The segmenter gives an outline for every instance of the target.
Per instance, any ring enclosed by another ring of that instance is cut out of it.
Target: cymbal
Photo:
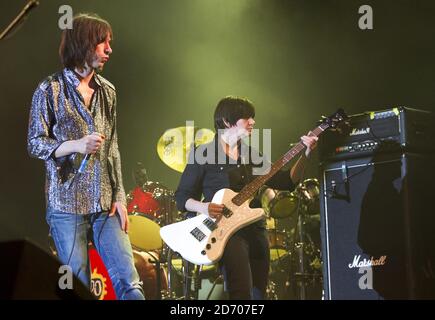
[[[159,139],[157,145],[157,152],[161,160],[169,167],[179,172],[183,172],[187,164],[187,157],[192,147],[193,143],[197,146],[203,144],[211,142],[213,139],[215,134],[212,130],[204,128],[200,129],[195,127],[186,126],[188,127],[178,127],[167,130]]]

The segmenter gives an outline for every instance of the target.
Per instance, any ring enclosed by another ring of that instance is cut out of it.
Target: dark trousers
[[[231,300],[249,300],[253,299],[258,300],[264,299],[268,278],[270,263],[270,254],[267,233],[265,226],[261,223],[254,223],[236,232],[229,240],[227,244],[222,258],[220,261],[220,267],[223,274],[227,291]]]

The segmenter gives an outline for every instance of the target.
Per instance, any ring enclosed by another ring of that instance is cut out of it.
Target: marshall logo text
[[[350,136],[354,136],[368,134],[370,133],[370,127],[366,127],[368,128],[359,128],[361,129],[353,128],[353,129],[349,135]]]
[[[378,259],[374,259],[374,256],[369,259],[363,258],[365,259],[361,260],[361,255],[355,255],[352,263],[348,265],[350,269],[355,268],[361,268],[379,266],[386,264],[387,255],[382,256]]]

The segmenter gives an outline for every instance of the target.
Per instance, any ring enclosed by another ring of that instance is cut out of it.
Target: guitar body
[[[216,263],[222,256],[226,245],[229,239],[235,232],[248,225],[262,219],[265,215],[264,210],[260,208],[253,209],[249,207],[249,200],[238,206],[231,201],[237,194],[237,193],[229,189],[221,189],[213,197],[212,203],[224,204],[232,214],[228,217],[223,216],[219,222],[203,214],[197,216],[184,221],[165,226],[160,229],[160,234],[164,242],[174,251],[179,253],[183,258],[192,263],[200,265],[210,265]]]

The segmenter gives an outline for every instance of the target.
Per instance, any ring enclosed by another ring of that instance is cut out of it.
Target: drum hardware
[[[204,293],[207,293],[204,300],[210,300],[211,297],[215,290],[217,285],[223,283],[223,276],[218,270],[217,266],[214,266],[192,265],[194,269],[193,273],[194,275],[192,279],[193,283],[193,289],[191,292],[191,299],[198,300],[200,299],[200,293],[203,297],[201,298],[204,299]],[[203,280],[210,280],[211,284],[211,288],[209,290],[205,285],[206,282]]]
[[[175,300],[177,297],[172,285],[172,281],[173,269],[172,261],[173,251],[169,248],[168,247],[166,255],[167,257],[166,262],[167,270],[167,290],[163,294],[164,299],[169,300]]]
[[[271,272],[266,295],[268,299],[281,299],[286,297],[290,299],[310,299],[313,295],[313,286],[320,285],[314,288],[321,290],[322,272],[322,263],[320,253],[320,229],[319,186],[317,179],[306,179],[296,187],[293,192],[283,192],[264,187],[260,194],[263,207],[268,216],[267,227],[270,248]],[[319,290],[319,300],[322,294]]]
[[[199,300],[199,294],[203,288],[202,280],[206,279],[205,275],[207,274],[208,270],[204,270],[204,267],[192,264],[183,259],[173,259],[179,257],[168,248],[166,251],[166,257],[159,254],[164,250],[146,252],[142,251],[133,250],[136,268],[138,271],[141,279],[144,283],[144,290],[146,295],[146,299],[161,300]],[[208,297],[210,297],[219,281],[223,278],[219,275],[214,281],[212,287],[208,293]]]
[[[303,230],[304,223],[302,222],[303,218],[303,215],[300,210],[297,210],[298,215],[298,219],[297,230],[299,231],[294,234],[298,236],[297,243],[295,240],[295,247],[297,252],[298,260],[298,272],[294,273],[294,276],[303,275],[305,274],[305,270],[304,243],[304,228]],[[300,300],[306,300],[305,281],[298,276],[297,282],[299,286],[299,296]]]
[[[148,260],[149,262],[155,265],[156,274],[156,278],[157,292],[156,300],[161,300],[162,298],[162,292],[161,273],[161,263],[160,258],[150,252],[146,252],[151,256],[151,259]]]
[[[166,263],[168,272],[168,289],[165,295],[166,299],[185,300],[191,300],[192,298],[191,285],[194,275],[192,275],[193,265],[187,261],[183,259],[174,259],[175,254],[169,247],[167,250],[167,259]],[[178,276],[182,278],[180,282],[182,285],[181,292],[176,292],[176,289],[181,289],[173,286],[174,280],[176,281],[177,279],[173,279],[173,276]],[[174,265],[174,261],[180,262],[179,269]]]
[[[197,274],[195,269],[194,269],[193,265],[186,260],[183,259],[183,276],[184,274],[183,281],[183,294],[184,300],[190,300],[195,298],[191,296],[191,290],[190,290],[192,283],[191,284],[192,278],[196,278]],[[192,272],[192,269],[195,273],[195,276],[191,276]]]
[[[320,251],[320,220],[319,218],[318,230],[309,230],[315,233],[319,233],[319,243],[315,244],[313,239],[307,231],[307,226],[316,222],[315,214],[320,212],[318,207],[319,191],[319,185],[317,179],[307,179],[297,187],[295,191],[299,196],[300,200],[300,205],[296,211],[297,215],[297,225],[294,234],[294,249],[296,253],[297,261],[297,271],[292,274],[298,289],[298,298],[301,300],[307,300],[307,283],[314,281],[318,281],[322,276],[321,272]],[[315,259],[307,265],[307,258]]]
[[[167,292],[167,274],[163,266],[163,261],[161,261],[161,256],[159,251],[138,251],[133,248],[133,254],[135,266],[137,271],[140,279],[143,283],[143,287],[146,300],[160,300],[165,298],[165,292]]]
[[[198,300],[199,291],[201,287],[200,275],[202,270],[202,266],[192,264],[186,260],[182,259],[183,263],[183,270],[182,268],[183,276],[183,300]]]
[[[216,286],[219,282],[223,282],[224,280],[223,281],[223,276],[221,273],[213,282],[212,286],[206,298],[206,300],[210,300],[210,298],[216,287]]]
[[[169,299],[178,300],[190,300],[209,299],[216,290],[216,286],[220,283],[222,283],[222,277],[220,274],[216,275],[217,266],[207,266],[197,265],[190,263],[186,260],[181,258],[177,253],[175,253],[170,249],[168,249],[167,267],[168,273],[168,290],[165,296]],[[208,283],[211,283],[211,289],[208,288]],[[218,296],[221,292],[217,292]]]

